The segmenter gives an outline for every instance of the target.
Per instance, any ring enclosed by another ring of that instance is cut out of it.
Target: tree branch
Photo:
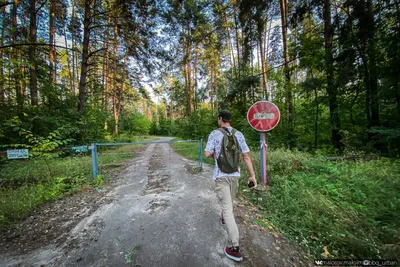
[[[44,1],[40,6],[37,10],[36,8],[35,14],[37,14],[42,7],[46,4],[47,0],[44,0]]]
[[[9,3],[5,2],[1,2],[0,4],[0,8],[7,7],[5,6],[11,5],[14,3],[12,2],[7,2]]]
[[[65,49],[72,50],[76,51],[80,53],[81,52],[77,49],[66,47],[64,46],[54,45],[43,43],[20,43],[18,44],[13,44],[0,46],[0,49],[11,48],[21,46],[51,46]]]
[[[103,47],[103,48],[98,49],[89,53],[88,55],[88,59],[89,58],[97,53],[106,49],[106,48]]]
[[[101,24],[99,25],[91,26],[89,29],[91,30],[96,28],[105,27],[112,27],[115,25],[113,24]]]

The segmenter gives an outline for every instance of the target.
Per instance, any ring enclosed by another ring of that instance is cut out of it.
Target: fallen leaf
[[[325,258],[327,258],[330,254],[328,250],[327,246],[325,246],[323,247],[324,253],[320,254]]]

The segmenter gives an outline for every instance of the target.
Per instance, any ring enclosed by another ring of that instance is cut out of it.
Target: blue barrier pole
[[[199,162],[200,170],[202,170],[203,152],[202,154],[203,151],[201,150],[203,150],[202,147],[202,139],[200,139],[199,142]]]
[[[98,174],[98,170],[97,153],[97,148],[95,143],[92,143],[92,169],[93,179],[96,180]]]
[[[113,146],[126,145],[143,144],[156,144],[173,143],[192,143],[199,142],[199,140],[175,140],[173,141],[164,141],[146,142],[130,142],[112,143],[96,143],[96,146]]]

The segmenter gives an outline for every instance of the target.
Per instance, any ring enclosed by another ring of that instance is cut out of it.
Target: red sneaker
[[[229,258],[235,261],[239,262],[243,260],[242,252],[233,250],[233,247],[226,246],[224,250],[225,255]]]

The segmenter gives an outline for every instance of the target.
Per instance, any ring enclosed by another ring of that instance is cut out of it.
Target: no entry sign
[[[266,132],[271,130],[279,123],[280,117],[280,111],[276,105],[268,101],[258,101],[252,105],[248,111],[247,116],[248,121],[251,127],[260,132]]]

